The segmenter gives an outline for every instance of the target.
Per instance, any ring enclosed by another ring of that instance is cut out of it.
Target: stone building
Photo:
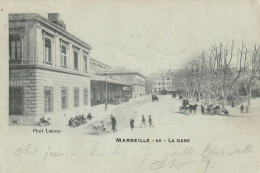
[[[127,88],[131,88],[130,84],[123,81],[118,80],[114,78],[110,75],[101,75],[106,73],[111,70],[112,67],[103,63],[103,62],[96,60],[97,59],[90,58],[90,67],[92,75],[91,78],[91,104],[92,106],[105,103],[106,99],[107,99],[110,104],[112,99],[118,99],[127,96],[132,95],[132,89],[125,89]]]
[[[134,98],[139,97],[145,95],[145,76],[141,73],[137,71],[133,70],[130,70],[123,67],[114,67],[116,68],[111,68],[111,69],[105,72],[99,72],[96,74],[109,77],[111,79],[122,82],[127,85],[122,89],[126,92],[132,91],[128,94],[131,94],[131,97]]]
[[[153,73],[148,76],[148,80],[151,81],[152,89],[152,93],[157,94],[164,94],[173,92],[174,90],[173,76],[174,72],[173,70],[161,70],[161,71],[154,73]]]
[[[97,74],[99,72],[103,72],[108,70],[112,68],[112,67],[106,64],[104,64],[104,63],[93,58],[90,58],[90,63],[91,73],[93,74]]]
[[[10,124],[25,124],[29,122],[33,122],[43,116],[62,116],[70,111],[75,112],[88,109],[90,105],[90,60],[89,55],[91,47],[85,42],[66,31],[66,26],[60,18],[60,14],[54,13],[48,14],[48,19],[38,14],[31,13],[27,14],[10,14],[9,17],[9,102],[9,120]]]

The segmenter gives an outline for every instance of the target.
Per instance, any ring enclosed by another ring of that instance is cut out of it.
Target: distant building
[[[66,114],[70,110],[74,111],[73,117],[76,111],[84,110],[90,108],[90,60],[89,55],[91,47],[85,42],[66,31],[66,26],[57,13],[52,13],[48,15],[48,19],[38,14],[32,13],[26,14],[10,14],[9,17],[9,116],[10,124],[16,124],[29,122],[33,122],[43,116],[52,116],[56,115],[60,116]]]
[[[128,87],[124,87],[123,91],[128,91],[132,90],[131,94],[132,98],[140,97],[141,96],[145,95],[145,76],[141,73],[137,71],[133,70],[130,70],[123,67],[117,67],[115,68],[111,68],[110,70],[103,72],[99,72],[96,74],[100,75],[105,76],[111,79],[122,82],[129,85]],[[130,86],[132,87],[129,87]]]
[[[151,74],[147,77],[151,84],[149,85],[152,85],[152,93],[159,94],[163,94],[170,93],[174,91],[173,82],[174,82],[172,76],[173,78],[174,71],[172,70],[161,70],[161,71],[154,73]]]

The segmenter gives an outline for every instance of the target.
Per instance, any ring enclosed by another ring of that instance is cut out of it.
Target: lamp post
[[[106,85],[105,83],[106,87],[105,85],[106,89],[106,93],[105,104],[105,111],[107,111],[107,72],[105,72],[106,80]]]

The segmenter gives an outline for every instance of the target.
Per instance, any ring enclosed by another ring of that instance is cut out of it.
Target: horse
[[[189,105],[189,107],[190,113],[195,114],[196,114],[197,106],[199,105],[196,104],[194,105]]]

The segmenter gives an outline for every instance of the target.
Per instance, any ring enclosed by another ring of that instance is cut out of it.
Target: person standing
[[[130,120],[130,126],[133,131],[134,125],[134,119],[132,117]]]
[[[204,113],[204,107],[205,106],[201,105],[201,110],[203,116]]]
[[[154,126],[152,123],[152,119],[150,114],[149,117],[149,121],[148,119],[149,123],[149,128],[151,127],[155,127]]]
[[[143,114],[142,117],[142,118],[141,122],[142,120],[141,127],[141,129],[143,124],[144,124],[146,128],[145,118]]]
[[[243,113],[244,109],[244,105],[242,104],[240,108],[241,113]]]
[[[117,125],[115,117],[111,114],[111,118],[112,130],[114,134],[117,130],[116,127]]]
[[[101,121],[101,125],[103,133],[104,132],[106,132],[106,126],[104,122],[105,121]]]

